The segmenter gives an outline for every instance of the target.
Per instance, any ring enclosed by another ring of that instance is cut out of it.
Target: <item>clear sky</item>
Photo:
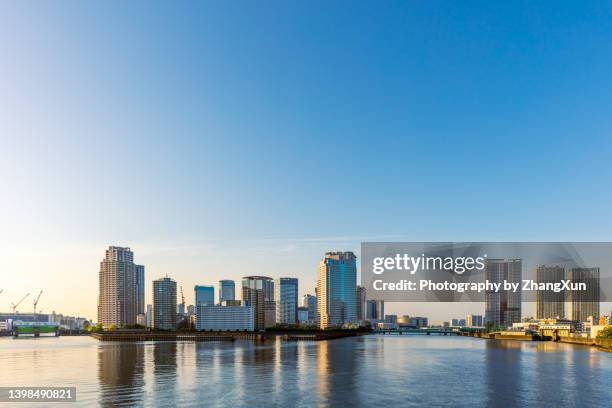
[[[0,311],[27,292],[45,289],[39,308],[95,318],[99,263],[108,244],[132,247],[137,262],[145,264],[147,282],[168,273],[184,286],[188,302],[193,302],[193,286],[254,274],[299,277],[301,293],[314,292],[317,265],[325,250],[359,250],[360,241],[612,240],[612,165],[612,4],[604,2],[437,2],[433,1],[371,2],[102,2],[23,2],[4,4],[0,19],[0,284]],[[429,315],[434,321],[481,310],[470,305],[420,305],[388,305],[388,312]],[[29,299],[21,311],[32,309]]]

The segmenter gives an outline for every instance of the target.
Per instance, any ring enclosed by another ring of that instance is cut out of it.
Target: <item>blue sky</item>
[[[612,146],[612,5],[570,2],[514,2],[505,5],[486,2],[248,2],[175,4],[106,2],[102,4],[21,2],[5,6],[0,19],[0,141],[1,145],[0,267],[3,271],[1,305],[44,286],[48,308],[95,317],[98,263],[107,244],[131,245],[151,280],[168,272],[187,287],[255,273],[301,277],[301,293],[314,291],[316,265],[324,250],[358,249],[361,240],[612,240],[610,151]],[[84,295],[66,299],[66,288]]]

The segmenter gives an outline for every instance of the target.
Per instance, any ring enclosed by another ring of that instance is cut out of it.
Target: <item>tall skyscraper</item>
[[[137,314],[145,314],[145,269],[144,265],[134,265],[135,269],[136,279],[136,304]]]
[[[593,316],[593,318],[597,320],[600,314],[600,287],[599,283],[600,273],[600,268],[572,268],[569,272],[568,278],[572,284],[582,283],[586,284],[586,290],[572,290],[569,295],[570,298],[568,312],[569,318],[574,321],[586,322],[589,316]]]
[[[266,301],[269,306],[274,300],[274,286],[272,278],[261,276],[248,276],[243,278],[242,283],[242,297],[243,305],[248,306],[252,306],[254,310],[255,330],[262,330],[266,328]]]
[[[222,303],[224,301],[232,301],[236,300],[235,295],[235,282],[232,280],[219,280],[219,303]]]
[[[497,326],[506,328],[512,326],[512,323],[520,322],[521,318],[521,299],[522,299],[520,287],[522,274],[522,259],[487,259],[485,269],[485,279],[491,282],[499,283],[503,284],[504,280],[513,283],[519,283],[519,290],[516,292],[499,290],[499,292],[487,291],[485,294],[485,322]]]
[[[565,317],[565,295],[564,291],[556,292],[549,290],[544,290],[540,291],[536,291],[536,319],[562,318]],[[550,283],[561,282],[565,277],[565,268],[557,265],[538,265],[536,269],[536,282],[541,283]]]
[[[133,252],[128,248],[110,246],[106,251],[105,257],[100,264],[99,279],[98,322],[105,327],[112,325],[119,327],[126,325],[135,325],[137,313],[137,299],[135,266],[133,262]]]
[[[317,301],[317,297],[309,294],[304,294],[302,302],[302,306],[308,308],[308,316],[309,322],[314,323],[318,323]]]
[[[319,324],[321,328],[340,326],[345,323],[354,322],[356,319],[356,257],[353,252],[328,252],[319,265],[317,286],[318,290],[318,308],[320,320]]]
[[[195,297],[195,303],[196,309],[198,305],[214,306],[214,286],[207,286],[197,285],[194,287]]]
[[[356,301],[356,319],[359,321],[365,320],[366,314],[366,288],[362,286],[357,286]]]
[[[153,282],[153,326],[155,329],[166,330],[173,330],[176,328],[177,308],[177,286],[175,281],[167,276],[154,281]]]
[[[294,278],[280,278],[275,281],[276,323],[279,324],[297,324],[298,322],[297,318],[298,300],[298,279]]]

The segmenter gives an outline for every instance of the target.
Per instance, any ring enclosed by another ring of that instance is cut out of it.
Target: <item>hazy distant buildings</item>
[[[568,279],[574,284],[584,283],[586,286],[586,290],[571,290],[569,298],[568,317],[573,321],[585,322],[590,315],[597,320],[600,315],[600,287],[599,283],[600,273],[600,268],[572,268],[569,273]]]
[[[464,319],[451,319],[449,320],[449,324],[450,326],[459,327],[465,327],[466,325],[466,320]]]
[[[147,327],[152,328],[153,326],[153,305],[149,304],[148,304],[146,308],[146,325]]]
[[[362,286],[357,286],[356,291],[356,319],[359,321],[365,320],[366,316],[366,288]]]
[[[235,282],[232,280],[219,280],[219,303],[226,301],[232,301],[236,299],[235,294]]]
[[[199,304],[196,309],[196,330],[229,331],[254,331],[255,328],[254,323],[255,319],[253,306],[216,306],[214,305],[208,306],[204,304]]]
[[[255,330],[263,330],[270,324],[272,319],[275,321],[275,315],[276,313],[274,301],[274,284],[272,278],[261,276],[248,276],[243,278],[242,283],[242,301],[243,305],[253,307],[254,315],[254,324]]]
[[[137,315],[145,313],[145,269],[144,265],[134,265],[135,270],[136,300],[136,309]]]
[[[298,279],[294,278],[278,278],[275,283],[275,299],[276,315],[275,319],[277,324],[298,324],[298,319],[297,313],[298,311]]]
[[[357,272],[356,263],[356,257],[353,252],[328,252],[319,264],[317,288],[318,290],[318,310],[320,319],[319,324],[321,328],[326,328],[336,326],[341,326],[342,324],[356,321],[356,276]]]
[[[176,328],[177,308],[177,286],[175,281],[166,276],[166,277],[153,281],[153,326],[155,329],[166,330],[173,330]]]
[[[499,292],[489,291],[485,292],[485,323],[501,327],[509,327],[516,322],[520,322],[521,318],[521,292],[520,287],[517,292],[499,290]],[[504,281],[521,284],[522,270],[522,259],[487,259],[485,269],[485,279],[491,282],[504,284]]]
[[[195,304],[196,308],[200,305],[210,306],[214,306],[214,286],[207,286],[197,285],[194,287],[195,299]]]
[[[468,314],[465,319],[467,327],[482,327],[483,325],[483,316],[481,315],[476,315]]]
[[[136,324],[137,306],[136,274],[132,251],[128,248],[110,246],[106,251],[105,258],[100,262],[99,278],[98,323],[106,327],[113,325],[119,327]]]
[[[564,305],[565,307],[565,295],[564,291],[556,292],[549,290],[538,290],[536,293],[536,319],[543,319],[562,318],[565,314]],[[554,265],[538,265],[536,269],[536,283],[559,283],[565,279],[565,267]]]

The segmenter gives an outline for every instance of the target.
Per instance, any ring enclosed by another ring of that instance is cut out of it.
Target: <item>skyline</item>
[[[0,18],[0,85],[4,97],[0,99],[0,188],[0,230],[1,311],[28,292],[44,291],[38,309],[95,317],[98,264],[107,245],[130,246],[138,263],[145,265],[147,305],[152,281],[169,274],[186,288],[251,275],[300,277],[300,295],[314,292],[317,265],[325,251],[353,251],[359,256],[360,241],[612,241],[611,191],[607,188],[612,172],[607,164],[612,145],[612,107],[607,102],[612,92],[612,6],[605,4],[479,4],[478,8],[438,2],[373,5],[338,2],[322,6],[273,2],[274,8],[251,4],[148,5],[144,15],[139,4],[121,4],[121,13],[108,4],[9,4]],[[434,321],[448,318],[449,305],[412,305],[407,309],[388,304],[388,312],[429,316]],[[463,313],[483,314],[484,306]]]

